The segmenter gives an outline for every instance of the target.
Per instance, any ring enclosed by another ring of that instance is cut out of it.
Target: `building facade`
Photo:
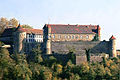
[[[101,37],[100,32],[100,26],[98,25],[71,25],[67,24],[69,25],[59,24],[46,24],[43,28],[43,33],[44,37],[43,41],[44,40],[45,49],[47,54],[51,54],[51,42],[62,41],[92,41],[96,35],[97,35],[99,42]]]
[[[47,38],[48,38],[52,41],[81,41],[79,40],[85,41],[89,41],[93,40],[94,36],[97,34],[99,38],[99,42],[100,40],[100,36],[101,38],[100,31],[100,26],[98,25],[71,25],[67,24],[69,25],[59,24],[46,24],[43,29],[44,29],[44,34],[45,32],[44,37]]]
[[[28,53],[32,50],[33,47],[34,49],[35,45],[40,44],[43,42],[43,31],[39,29],[27,29],[23,28],[19,25],[16,29],[13,34],[13,39],[14,37],[13,42],[14,48],[13,46],[14,50],[13,48],[14,52],[21,53],[25,53],[23,52]]]
[[[109,41],[100,41],[101,36],[100,33],[100,26],[98,25],[71,25],[67,24],[69,25],[59,24],[46,24],[43,28],[43,38],[44,36],[43,40],[45,53],[48,54],[59,53],[57,54],[62,53],[64,53],[62,54],[68,53],[69,49],[68,49],[69,47],[77,49],[76,50],[76,55],[85,56],[85,49],[91,49],[92,56],[93,55],[97,53],[101,53],[99,54],[104,53],[109,54],[110,57],[116,57],[116,40],[114,36],[111,37]],[[98,39],[96,41],[92,41],[96,38]]]

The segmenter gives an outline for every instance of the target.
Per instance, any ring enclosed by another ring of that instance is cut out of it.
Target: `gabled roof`
[[[22,26],[20,24],[16,29],[15,31],[24,32],[31,34],[43,34],[43,30],[39,29],[32,29],[22,28]]]
[[[66,34],[70,34],[71,33],[76,34],[74,33],[78,34],[82,34],[86,33],[91,34],[98,33],[98,29],[100,29],[99,25],[71,25],[67,24],[69,25],[61,24],[47,24],[44,26],[48,26],[46,27],[51,28],[51,33],[60,34],[58,33],[62,34],[60,33]]]

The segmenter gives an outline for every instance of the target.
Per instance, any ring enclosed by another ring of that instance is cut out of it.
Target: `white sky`
[[[28,24],[34,27],[35,28],[41,28],[41,30],[45,23],[58,24],[58,23],[62,24],[99,24],[101,27],[101,34],[102,40],[109,40],[109,39],[113,34],[117,39],[117,47],[119,50],[120,46],[120,30],[119,32],[120,26],[120,0],[0,0],[0,17],[5,17],[9,19],[14,17],[18,20],[19,20],[21,24]]]

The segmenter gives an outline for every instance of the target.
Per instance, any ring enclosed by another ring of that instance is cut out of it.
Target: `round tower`
[[[19,53],[23,53],[24,51],[24,44],[26,33],[20,25],[19,23],[19,25],[16,29],[14,33],[14,42],[13,40],[14,46],[14,52],[17,53],[15,52]]]
[[[45,25],[43,29],[44,29],[43,36],[44,36],[44,40],[45,50],[46,54],[51,54],[51,36],[50,38],[51,34],[51,28],[49,24],[47,25]]]
[[[109,40],[110,44],[109,48],[110,52],[110,57],[117,57],[116,50],[116,38],[112,35],[110,39]]]

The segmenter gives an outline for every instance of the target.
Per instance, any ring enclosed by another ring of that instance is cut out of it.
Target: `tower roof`
[[[113,35],[112,35],[110,39],[111,40],[116,39]]]

